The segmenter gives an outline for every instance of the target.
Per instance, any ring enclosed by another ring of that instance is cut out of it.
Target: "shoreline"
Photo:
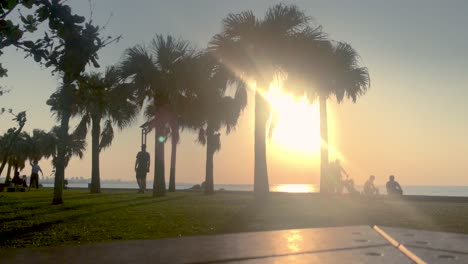
[[[339,194],[326,195],[316,192],[303,193],[297,192],[270,192],[270,195],[278,195],[305,196],[330,197],[337,198],[341,197],[345,198],[366,200],[373,199],[371,200],[408,201],[437,202],[441,202],[468,203],[468,196],[448,196],[426,195],[413,195],[393,196],[384,195],[372,196],[357,195],[345,194],[337,195]],[[249,194],[253,195],[253,191],[241,190],[215,190],[215,193]],[[107,191],[111,191],[134,192],[136,193],[137,189],[129,188],[101,188],[101,190]],[[203,190],[189,189],[179,189],[175,192],[186,192],[203,193]],[[89,190],[88,188],[80,187],[69,187],[68,190]],[[146,193],[151,193],[153,189],[147,189]],[[53,189],[53,187],[41,187],[47,189]]]

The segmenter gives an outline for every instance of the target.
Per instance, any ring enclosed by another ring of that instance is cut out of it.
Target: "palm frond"
[[[206,134],[204,129],[203,128],[199,128],[197,140],[197,142],[203,145],[207,144],[206,143]]]
[[[88,127],[91,121],[90,115],[89,114],[85,114],[81,119],[79,123],[76,127],[72,134],[74,136],[81,139],[86,139],[86,138],[88,131]]]
[[[213,149],[216,153],[217,152],[221,149],[221,140],[220,138],[221,134],[219,133],[214,133],[214,135],[212,135],[213,139]]]
[[[104,149],[110,146],[112,143],[114,137],[114,133],[112,125],[112,121],[108,119],[108,120],[105,121],[105,124],[100,136],[100,142],[99,146],[100,150]]]
[[[224,35],[236,39],[246,35],[250,36],[254,36],[255,33],[259,23],[252,11],[244,11],[239,13],[233,14],[235,13],[230,13],[223,21]]]
[[[310,19],[308,16],[295,5],[287,5],[280,3],[268,9],[262,24],[271,31],[275,33],[273,34],[284,35],[294,33],[302,30],[307,26]]]

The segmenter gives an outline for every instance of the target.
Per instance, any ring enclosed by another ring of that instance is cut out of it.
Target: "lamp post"
[[[141,145],[146,145],[146,143],[147,133],[149,132],[148,125],[149,127],[149,122],[147,122],[143,124],[139,127],[142,129],[141,138]]]

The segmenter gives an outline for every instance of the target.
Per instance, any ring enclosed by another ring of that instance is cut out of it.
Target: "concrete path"
[[[303,229],[205,236],[104,243],[75,246],[65,246],[29,249],[0,250],[0,264],[16,263],[139,263],[249,263],[419,263],[468,263],[468,235],[462,235],[383,227],[378,230],[368,226],[353,226],[349,227]],[[450,247],[450,243],[457,243],[458,246]],[[402,247],[403,243],[407,243],[407,247]],[[421,244],[424,240],[429,244]]]

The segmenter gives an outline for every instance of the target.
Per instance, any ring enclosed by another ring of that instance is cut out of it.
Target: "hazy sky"
[[[377,175],[377,184],[383,184],[391,173],[404,185],[468,185],[468,139],[467,105],[463,103],[468,96],[468,37],[466,29],[468,22],[468,1],[440,1],[331,1],[308,1],[282,1],[296,4],[314,18],[315,24],[321,24],[332,39],[349,42],[361,55],[363,64],[369,68],[372,88],[354,104],[346,101],[340,105],[330,102],[330,125],[331,143],[341,155],[346,169],[359,185],[370,175]],[[112,16],[104,33],[115,36],[122,34],[123,38],[118,44],[107,47],[100,52],[101,66],[117,63],[125,49],[136,44],[147,43],[158,33],[169,34],[189,40],[198,48],[204,48],[212,35],[221,30],[221,20],[230,12],[249,10],[262,17],[266,9],[279,1],[213,1],[94,0],[94,22],[102,26]],[[1,59],[9,71],[9,77],[0,79],[0,83],[11,89],[10,93],[0,97],[0,106],[13,107],[16,111],[27,110],[28,120],[25,130],[30,131],[35,128],[49,130],[55,123],[45,102],[59,84],[58,79],[19,52],[10,48]],[[243,114],[238,129],[228,136],[222,135],[222,151],[215,155],[215,183],[253,183],[253,97],[249,96],[249,105]],[[270,183],[319,183],[318,170],[319,158],[316,153],[282,149],[271,138],[268,149]],[[140,131],[138,127],[143,121],[142,117],[134,126],[119,133],[115,138],[112,147],[101,153],[101,176],[105,179],[134,179],[134,160],[140,146]],[[205,148],[195,142],[196,135],[184,131],[178,151],[177,182],[202,182],[205,174]],[[66,177],[80,176],[89,177],[91,170],[91,155],[89,150],[83,160],[74,159],[67,168]],[[89,18],[90,9],[86,0],[68,0],[74,11]],[[15,125],[7,114],[0,117],[1,132]],[[149,134],[148,148],[153,157],[154,134]],[[41,164],[46,174],[51,172],[50,162],[42,160]],[[170,144],[166,144],[167,178],[169,170]],[[313,127],[318,131],[317,117],[310,117]],[[153,168],[147,178],[152,178]],[[25,173],[31,172],[28,166]]]

